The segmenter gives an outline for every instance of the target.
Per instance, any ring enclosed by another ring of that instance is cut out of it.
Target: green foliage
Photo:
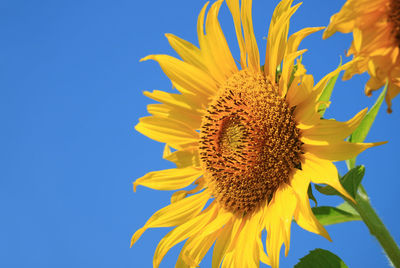
[[[313,200],[316,206],[317,206],[317,201],[314,195],[313,195],[311,183],[308,188],[308,193],[307,191],[309,199]]]
[[[281,76],[282,72],[282,64],[279,64],[276,69],[275,80],[275,82],[279,84],[279,80]]]
[[[337,208],[349,213],[359,215],[357,211],[347,202],[343,202],[343,203],[337,206]]]
[[[352,213],[346,211],[339,208],[332,207],[328,206],[322,206],[318,207],[313,207],[312,210],[314,214],[322,225],[330,225],[344,222],[361,220],[361,219],[360,215],[356,212]]]
[[[357,142],[363,142],[365,139],[377,115],[385,96],[387,89],[387,83],[381,93],[372,107],[368,112],[358,127],[351,135],[348,140],[348,141],[356,143]],[[346,161],[347,166],[349,170],[355,167],[356,161],[356,157]]]
[[[290,87],[295,77],[295,73],[297,72],[298,68],[298,64],[295,64],[293,67],[293,68],[290,78],[288,85],[288,87]]]
[[[319,101],[323,101],[325,102],[329,101],[333,90],[340,72],[338,72],[338,74],[331,78],[326,85],[320,97]],[[327,106],[324,102],[323,104],[321,104],[318,110],[319,114],[320,112],[321,117],[323,116],[326,110]],[[340,63],[338,67],[340,67],[342,64],[342,58],[340,58]]]
[[[327,268],[325,267],[334,268],[348,268],[348,267],[338,256],[327,250],[322,249],[318,248],[313,250],[307,255],[300,259],[299,263],[298,263],[293,267],[298,268]]]
[[[364,176],[365,172],[365,167],[363,166],[358,166],[348,171],[344,176],[340,178],[340,181],[345,190],[354,198],[355,198],[357,193],[358,187],[360,184]],[[334,187],[329,186],[325,186],[315,185],[315,188],[321,193],[327,195],[337,195],[341,196],[342,195],[333,188]]]

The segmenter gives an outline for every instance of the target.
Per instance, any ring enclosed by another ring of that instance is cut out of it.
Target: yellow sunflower
[[[306,28],[288,37],[289,21],[300,4],[292,6],[292,0],[284,0],[279,3],[273,14],[269,30],[264,68],[260,68],[260,56],[253,30],[251,0],[243,0],[240,7],[239,0],[226,0],[227,6],[232,14],[240,51],[240,69],[235,62],[218,21],[218,13],[223,1],[219,0],[211,6],[204,21],[207,3],[200,12],[197,29],[200,48],[171,34],[167,34],[167,38],[182,60],[166,55],[150,55],[141,60],[156,60],[179,93],[175,94],[156,90],[144,94],[159,103],[147,106],[151,116],[141,118],[136,130],[152,139],[166,144],[164,158],[175,163],[177,168],[151,172],[134,181],[134,190],[140,185],[159,190],[177,190],[195,184],[194,189],[176,191],[171,198],[171,204],[158,211],[132,236],[132,246],[148,228],[177,226],[160,241],[155,253],[152,266],[157,267],[168,250],[179,242],[186,240],[175,267],[196,267],[210,248],[215,242],[212,260],[212,267],[258,267],[260,261],[274,267],[279,267],[279,252],[284,242],[287,255],[290,245],[290,230],[293,217],[302,228],[330,239],[329,235],[313,214],[307,193],[310,182],[328,184],[350,199],[338,180],[338,172],[332,161],[348,159],[379,143],[350,143],[343,140],[358,126],[366,113],[366,108],[347,122],[322,119],[317,111],[320,105],[319,98],[328,80],[351,64],[346,64],[327,75],[315,85],[312,76],[307,74],[300,60],[294,63],[306,50],[298,50],[298,46],[304,37],[323,28]],[[260,235],[265,229],[267,233],[265,249]]]
[[[388,88],[386,96],[386,102],[388,106],[387,112],[391,113],[391,101],[400,91],[400,59],[399,55],[400,37],[400,1],[396,0],[347,0],[340,12],[332,16],[330,23],[324,33],[323,38],[326,39],[336,32],[348,33],[353,32],[353,42],[347,54],[360,59],[356,64],[346,70],[343,79],[349,79],[355,74],[359,74],[368,71],[370,78],[365,87],[365,92],[369,97],[372,92],[380,88],[388,82]]]

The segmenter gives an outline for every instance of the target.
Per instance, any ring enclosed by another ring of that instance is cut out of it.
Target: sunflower
[[[391,101],[400,91],[400,59],[399,55],[400,39],[400,1],[396,0],[347,0],[340,12],[332,16],[330,23],[323,35],[324,40],[336,32],[348,33],[353,32],[353,41],[349,50],[348,54],[360,59],[356,64],[346,70],[343,79],[349,79],[355,74],[359,74],[368,71],[370,78],[365,87],[365,91],[366,95],[371,96],[372,91],[377,90],[388,82],[388,88],[386,96],[386,102],[388,106],[387,112],[392,113],[391,106]]]
[[[197,30],[200,48],[171,34],[167,34],[167,38],[182,60],[166,55],[149,55],[144,60],[156,60],[179,93],[169,93],[157,90],[143,94],[161,103],[148,105],[148,110],[151,116],[142,118],[136,127],[137,131],[155,140],[166,144],[163,157],[176,164],[177,168],[151,172],[134,181],[134,191],[140,185],[159,190],[177,190],[193,185],[192,189],[179,190],[171,196],[171,204],[156,212],[132,237],[132,246],[148,228],[177,226],[161,240],[156,249],[152,265],[157,268],[168,250],[180,242],[186,240],[175,267],[196,267],[213,244],[212,267],[225,267],[258,267],[260,261],[274,267],[279,267],[279,252],[284,242],[286,255],[289,251],[291,225],[293,217],[302,228],[330,239],[327,232],[312,213],[307,191],[311,182],[331,185],[347,198],[352,199],[340,184],[336,167],[332,162],[352,158],[364,150],[379,143],[350,143],[343,140],[358,126],[366,113],[366,108],[347,122],[322,119],[318,110],[320,105],[319,98],[328,80],[352,64],[346,64],[327,75],[314,85],[313,76],[309,75],[301,63],[301,56],[306,50],[297,51],[302,38],[323,28],[306,28],[288,37],[289,20],[301,4],[292,6],[292,0],[282,0],[274,11],[268,34],[265,65],[261,68],[258,46],[253,32],[251,0],[226,0],[227,5],[232,15],[240,51],[239,69],[232,55],[218,21],[218,13],[223,1],[219,0],[211,6],[204,21],[207,5],[203,7],[198,18]],[[261,235],[265,229],[267,233],[265,245],[261,239]]]

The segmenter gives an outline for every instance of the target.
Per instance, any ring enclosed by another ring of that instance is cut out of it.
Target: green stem
[[[373,208],[369,200],[369,198],[363,186],[360,184],[358,192],[355,199],[357,203],[355,204],[350,201],[347,202],[355,208],[360,215],[372,235],[375,236],[386,253],[388,257],[392,263],[396,268],[400,268],[400,251],[399,247]]]

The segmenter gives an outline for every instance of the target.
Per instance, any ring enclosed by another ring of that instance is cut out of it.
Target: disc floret
[[[227,210],[236,213],[250,213],[270,200],[273,194],[282,183],[288,183],[293,168],[300,168],[302,152],[300,138],[300,133],[293,114],[294,108],[290,108],[285,99],[279,95],[277,86],[261,73],[254,73],[246,69],[235,74],[227,80],[209,106],[203,120],[201,128],[200,153],[204,175],[217,201]]]

